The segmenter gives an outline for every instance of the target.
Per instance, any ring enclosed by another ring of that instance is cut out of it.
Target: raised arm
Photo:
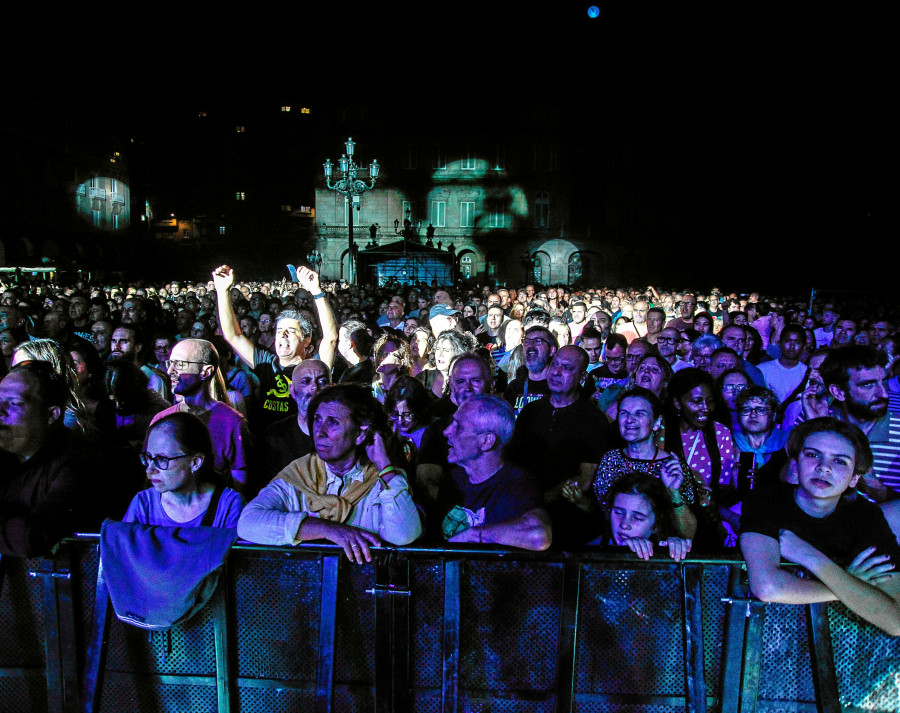
[[[318,274],[306,267],[302,267],[298,270],[297,277],[299,285],[312,294],[323,336],[318,349],[319,359],[325,363],[329,369],[333,368],[338,340],[338,329],[327,294],[321,288]]]
[[[550,546],[552,539],[552,530],[550,520],[546,511],[540,508],[535,508],[507,521],[490,525],[475,526],[468,529],[451,538],[450,542],[472,542],[493,543],[535,551],[546,550]]]
[[[219,321],[223,336],[235,352],[250,368],[254,368],[254,347],[251,341],[243,335],[231,302],[230,290],[234,282],[234,270],[227,265],[223,265],[213,271],[212,275],[216,291]]]

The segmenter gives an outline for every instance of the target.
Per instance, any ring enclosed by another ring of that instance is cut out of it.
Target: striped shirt
[[[888,487],[896,492],[900,492],[900,412],[889,411],[887,415],[878,421],[868,435],[873,457],[873,470],[879,479]]]

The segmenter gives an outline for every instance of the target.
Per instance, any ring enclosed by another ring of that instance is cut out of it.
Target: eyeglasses
[[[185,371],[190,364],[194,364],[202,366],[206,364],[202,362],[193,361],[181,360],[165,360],[164,365],[167,370],[173,367],[179,371]]]
[[[154,467],[161,471],[165,471],[168,470],[170,462],[176,460],[187,457],[191,457],[191,454],[182,454],[174,456],[153,455],[142,451],[139,456],[140,461],[143,467],[148,467],[150,463],[153,463]]]
[[[747,388],[747,386],[743,384],[730,384],[726,385],[723,385],[721,389],[723,393],[731,393],[736,394],[741,392]]]
[[[535,346],[539,344],[550,346],[550,342],[545,339],[535,338],[526,338],[522,340],[522,344],[526,346]]]
[[[681,340],[676,337],[657,337],[657,342],[672,344],[676,343]]]
[[[410,422],[414,420],[414,414],[411,412],[393,412],[388,415],[391,420],[396,420],[406,422]]]
[[[766,406],[758,406],[754,407],[746,406],[741,409],[741,414],[746,416],[753,415],[770,415],[772,412],[770,408]]]

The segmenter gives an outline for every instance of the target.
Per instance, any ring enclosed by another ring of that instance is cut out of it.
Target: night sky
[[[391,116],[397,126],[434,127],[435,133],[476,122],[514,123],[522,111],[545,111],[593,155],[598,144],[620,141],[647,149],[647,201],[683,202],[698,219],[696,237],[682,246],[659,245],[688,276],[711,269],[739,280],[770,279],[829,287],[890,285],[898,261],[889,246],[897,243],[895,110],[889,96],[895,93],[897,57],[887,33],[894,24],[884,6],[866,2],[830,12],[813,3],[616,2],[602,4],[598,20],[588,20],[585,2],[553,2],[530,11],[524,3],[353,3],[315,8],[304,2],[289,10],[260,5],[185,10],[182,6],[147,5],[143,17],[103,12],[54,18],[53,30],[36,18],[21,25],[34,42],[29,53],[7,45],[2,54],[11,71],[7,93],[75,113],[95,111],[115,130],[159,141],[199,99],[236,105],[285,100],[326,105],[346,90],[350,66],[352,96]],[[449,107],[435,99],[435,77],[460,88]],[[346,46],[354,60],[341,59]]]

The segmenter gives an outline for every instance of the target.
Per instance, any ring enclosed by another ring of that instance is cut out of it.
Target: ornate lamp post
[[[339,176],[336,181],[332,183],[333,164],[329,158],[323,163],[327,187],[344,195],[348,203],[349,244],[348,259],[348,281],[351,285],[357,282],[356,265],[356,247],[353,234],[354,219],[353,212],[354,207],[359,208],[359,196],[374,186],[380,170],[377,160],[373,160],[368,168],[369,176],[369,184],[357,176],[358,172],[365,169],[360,168],[353,159],[355,144],[351,137],[345,144],[346,151],[338,161]]]

